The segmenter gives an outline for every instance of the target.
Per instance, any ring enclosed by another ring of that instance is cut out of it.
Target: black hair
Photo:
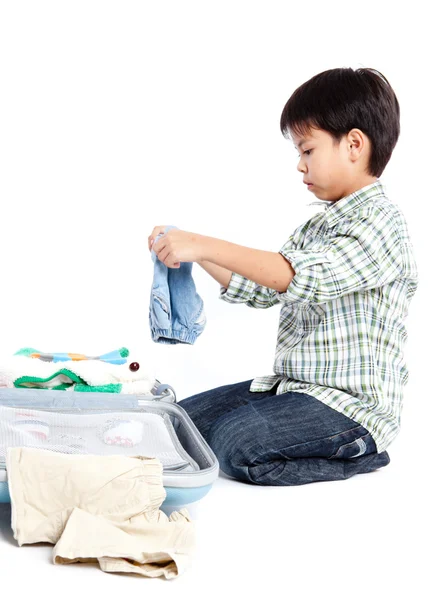
[[[400,133],[400,108],[395,93],[387,80],[378,70],[367,68],[336,68],[319,73],[296,89],[285,105],[280,120],[281,131],[286,138],[290,138],[291,131],[304,136],[313,128],[324,130],[332,135],[337,144],[352,128],[357,128],[367,135],[371,143],[371,151],[367,169],[370,175],[379,177],[388,163]]]

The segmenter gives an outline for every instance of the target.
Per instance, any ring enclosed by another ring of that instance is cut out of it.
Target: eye
[[[303,154],[309,156],[312,150],[305,150],[307,151],[303,151]],[[299,154],[297,156],[300,160],[301,156],[300,154]]]

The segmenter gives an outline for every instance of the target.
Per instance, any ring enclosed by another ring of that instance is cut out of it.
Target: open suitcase
[[[0,502],[10,502],[5,461],[7,448],[21,446],[39,448],[72,454],[121,454],[129,456],[149,456],[158,458],[163,465],[163,483],[167,496],[161,508],[177,508],[196,501],[207,494],[218,475],[219,467],[216,457],[184,410],[177,404],[174,389],[170,386],[156,381],[150,395],[132,395],[109,393],[57,391],[34,389],[18,389],[0,388]]]

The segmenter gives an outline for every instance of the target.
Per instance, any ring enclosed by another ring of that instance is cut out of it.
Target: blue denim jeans
[[[152,340],[157,343],[170,344],[176,344],[180,343],[193,344],[205,328],[206,320],[203,301],[197,292],[192,275],[192,269],[193,263],[181,263],[179,269],[167,268],[158,258],[154,250],[151,250],[151,257],[154,264],[154,277],[151,291],[149,307],[149,321]],[[176,227],[169,226],[165,228],[165,233]],[[163,234],[160,234],[155,238],[156,243]]]
[[[188,414],[217,457],[222,471],[233,478],[254,484],[279,486],[298,485],[319,481],[338,480],[345,479],[359,473],[368,473],[386,465],[390,462],[387,452],[377,453],[375,442],[369,432],[362,426],[313,397],[303,393],[290,392],[276,395],[276,386],[268,392],[249,392],[251,380],[212,389],[181,400],[180,405]]]

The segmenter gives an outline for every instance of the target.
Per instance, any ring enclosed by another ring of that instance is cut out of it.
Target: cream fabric
[[[189,564],[195,547],[194,526],[186,509],[174,512],[169,517],[159,509],[166,496],[162,483],[162,465],[158,459],[142,457],[79,455],[67,455],[39,449],[23,448],[8,448],[6,464],[12,508],[12,530],[19,545],[46,542],[56,544],[53,550],[53,560],[57,565],[75,562],[98,562],[103,571],[135,573],[150,577],[164,576],[168,579],[181,575]]]

